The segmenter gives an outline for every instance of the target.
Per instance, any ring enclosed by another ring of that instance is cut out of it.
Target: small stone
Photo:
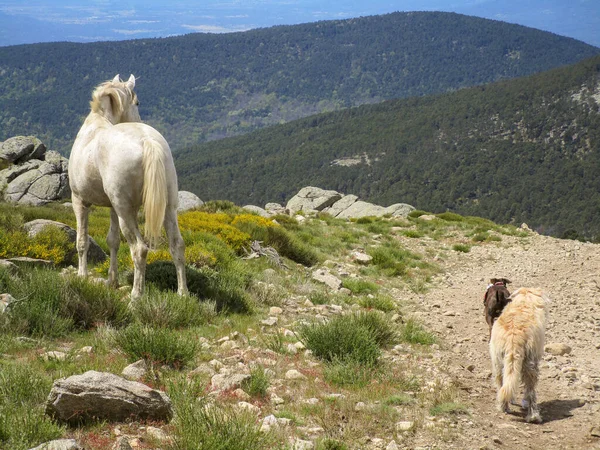
[[[399,432],[403,432],[410,431],[414,426],[414,422],[412,421],[401,421],[396,423],[396,430]]]
[[[283,309],[279,307],[273,306],[274,307],[270,307],[269,312],[270,315],[275,316],[280,315],[283,313]]]
[[[319,399],[317,398],[309,398],[304,401],[304,403],[311,405],[315,405],[319,403]]]
[[[547,353],[557,356],[562,356],[566,354],[570,354],[572,350],[571,347],[566,344],[560,343],[550,343],[545,345],[544,350]]]
[[[285,403],[285,400],[280,397],[274,393],[272,393],[270,399],[272,404],[276,405],[280,405]]]
[[[122,374],[125,378],[132,380],[138,381],[142,379],[146,375],[147,371],[147,365],[145,360],[141,359],[129,365],[123,369]]]
[[[363,402],[357,402],[355,405],[354,410],[357,411],[364,411],[367,407],[367,405]]]
[[[276,317],[270,317],[267,319],[265,319],[260,322],[262,325],[269,326],[275,326],[278,322],[278,318]]]
[[[163,443],[166,443],[171,441],[172,440],[164,431],[159,428],[151,426],[146,427],[146,433],[151,437]]]
[[[391,442],[390,441],[386,447],[386,450],[399,450],[400,447],[397,444],[393,439]]]
[[[133,448],[130,444],[129,442],[129,438],[126,436],[119,436],[116,441],[114,445],[111,448],[111,450],[133,450]]]
[[[600,438],[600,426],[596,426],[591,428],[590,433],[591,436]]]
[[[243,401],[239,402],[238,401],[237,407],[241,410],[245,410],[251,412],[255,414],[260,414],[260,408],[257,406],[247,402]]]
[[[298,371],[294,369],[293,369],[286,371],[285,377],[286,379],[291,380],[302,380],[307,379],[307,377]]]
[[[495,444],[502,445],[503,442],[502,441],[499,437],[495,436],[492,439]]]
[[[315,447],[313,442],[299,439],[296,439],[293,443],[292,450],[311,450]]]
[[[237,398],[244,401],[247,401],[251,399],[251,396],[242,389],[240,388],[238,388],[233,391],[233,395]]]

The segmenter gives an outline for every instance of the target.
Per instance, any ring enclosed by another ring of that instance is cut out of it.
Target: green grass
[[[437,342],[436,337],[431,333],[425,330],[422,325],[418,323],[413,319],[408,319],[401,328],[399,335],[400,340],[407,343],[416,344],[427,345],[431,345]]]
[[[465,253],[469,253],[471,249],[471,246],[466,244],[454,244],[452,247],[453,250],[459,252]]]
[[[44,402],[50,390],[52,382],[50,378],[44,375],[22,363],[6,363],[0,361],[0,448],[15,450],[26,450],[44,442],[61,437],[65,431],[64,427],[57,425],[46,416],[44,410]]]
[[[430,407],[430,415],[434,416],[445,415],[467,414],[468,410],[466,406],[462,404],[454,402],[443,402]]]
[[[349,361],[368,366],[376,365],[381,354],[381,348],[385,347],[395,341],[396,337],[395,332],[390,324],[383,315],[375,311],[364,312],[333,317],[329,322],[321,323],[304,324],[299,327],[297,334],[300,340],[316,357],[328,362],[345,362]]]
[[[394,406],[398,406],[414,404],[416,402],[415,398],[409,395],[405,394],[397,394],[389,397],[385,399],[383,403],[386,405]]]
[[[360,294],[375,293],[379,290],[379,286],[372,282],[363,279],[357,278],[344,278],[342,281],[342,286],[350,290],[354,294]]]
[[[252,397],[263,398],[267,397],[267,390],[270,384],[269,376],[267,374],[263,366],[257,365],[250,370],[250,378],[245,381],[242,385],[242,389],[248,394]]]
[[[143,359],[153,364],[167,365],[179,369],[184,367],[193,361],[199,350],[198,340],[193,339],[193,334],[183,334],[177,331],[164,328],[153,328],[139,324],[133,324],[121,330],[117,331],[114,338],[116,346],[123,351],[131,362]]]
[[[210,402],[203,395],[204,387],[183,378],[173,381],[169,385],[168,393],[173,402],[176,416],[172,424],[174,441],[172,448],[178,450],[262,450],[268,448],[277,448],[277,445],[271,435],[262,433],[254,415]]]
[[[147,291],[133,306],[133,315],[142,323],[150,326],[175,329],[196,326],[208,323],[216,317],[216,304],[212,301],[199,301],[195,296],[182,296],[170,291],[164,292],[159,290],[153,286],[149,285]]]
[[[379,294],[380,295],[363,296],[359,297],[357,303],[362,307],[368,309],[375,309],[384,312],[390,312],[396,310],[397,306],[391,298],[387,296]]]

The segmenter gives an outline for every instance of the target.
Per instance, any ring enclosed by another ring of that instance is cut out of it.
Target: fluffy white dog
[[[540,289],[528,288],[520,288],[510,295],[511,301],[504,309],[501,315],[494,323],[491,334],[490,347],[493,374],[498,391],[497,398],[499,409],[503,412],[509,412],[509,404],[517,394],[522,380],[525,388],[522,406],[527,409],[526,421],[530,422],[541,423],[542,419],[538,408],[535,388],[538,380],[539,370],[538,365],[544,350],[545,329],[547,320],[547,307],[549,299]]]

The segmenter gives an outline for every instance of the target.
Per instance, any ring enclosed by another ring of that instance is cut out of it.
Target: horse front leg
[[[81,199],[75,195],[72,195],[72,201],[73,209],[76,217],[77,227],[77,238],[76,245],[78,256],[78,275],[84,277],[88,275],[87,264],[87,255],[89,246],[88,227],[89,205],[85,205]]]
[[[185,245],[178,226],[177,215],[176,210],[172,208],[167,208],[165,215],[164,225],[169,242],[169,249],[176,269],[178,284],[178,295],[187,295],[188,291],[185,268]]]
[[[109,231],[107,237],[107,241],[110,251],[110,264],[108,274],[108,285],[114,288],[118,288],[118,261],[117,256],[120,243],[120,237],[119,218],[114,208],[111,208],[111,217]]]

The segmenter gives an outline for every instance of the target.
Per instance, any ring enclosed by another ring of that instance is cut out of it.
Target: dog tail
[[[502,404],[508,404],[516,397],[520,386],[522,368],[524,360],[524,349],[514,343],[514,336],[512,336],[507,339],[506,346],[506,351],[504,356],[503,373],[503,383],[501,388],[498,392],[498,401]]]
[[[164,151],[160,143],[153,139],[146,139],[143,144],[144,145],[143,162],[144,173],[143,192],[143,201],[145,213],[145,235],[149,245],[153,249],[157,244],[161,235],[161,231],[164,220],[167,201],[167,186],[165,165],[163,157]]]

